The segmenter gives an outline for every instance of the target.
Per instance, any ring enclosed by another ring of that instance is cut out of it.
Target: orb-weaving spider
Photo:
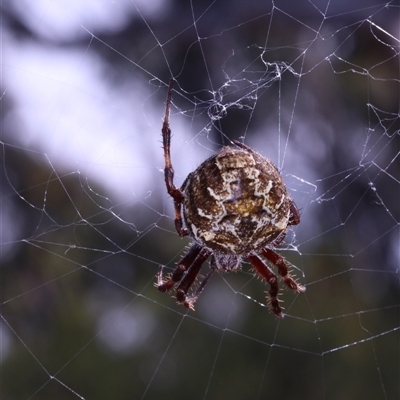
[[[170,154],[171,130],[169,124],[173,79],[170,80],[162,129],[163,144],[165,163],[165,181],[168,192],[174,201],[175,211],[175,227],[180,237],[188,235],[193,238],[193,242],[186,255],[181,259],[172,275],[164,280],[161,268],[157,276],[157,287],[162,293],[176,287],[176,299],[191,310],[214,270],[234,271],[240,268],[242,258],[248,260],[256,272],[270,285],[268,306],[279,317],[284,317],[279,303],[277,277],[258,255],[261,255],[278,268],[279,274],[288,287],[299,292],[305,291],[305,287],[297,283],[288,272],[284,259],[273,250],[283,240],[288,226],[300,224],[300,218],[298,209],[288,194],[279,172],[272,162],[242,143],[234,141],[235,147],[224,147],[217,153],[206,160],[193,172],[189,174],[179,189],[174,184],[174,174]],[[210,270],[191,297],[187,295],[203,264],[211,255]]]

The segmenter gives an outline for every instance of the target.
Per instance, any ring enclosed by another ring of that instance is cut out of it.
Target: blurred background
[[[400,366],[400,188],[399,85],[400,13],[398,1],[360,0],[264,1],[193,0],[1,1],[1,188],[0,397],[7,399],[265,399],[335,399],[352,398],[399,399]],[[187,311],[170,296],[154,289],[155,276],[162,264],[166,273],[173,270],[191,240],[179,238],[174,229],[172,202],[165,190],[160,130],[170,76],[175,78],[171,117],[173,161],[177,186],[206,158],[231,141],[239,139],[276,163],[301,213],[301,224],[290,230],[280,250],[307,291],[301,295],[282,289],[286,317],[279,321],[264,307],[267,286],[254,277],[247,262],[237,274],[214,274],[197,303],[195,312]]]

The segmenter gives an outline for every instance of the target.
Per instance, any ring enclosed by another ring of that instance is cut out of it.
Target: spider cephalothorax
[[[174,198],[176,230],[180,236],[190,235],[194,241],[187,253],[182,259],[171,276],[164,281],[161,270],[158,275],[157,288],[163,292],[176,286],[176,299],[192,310],[197,299],[214,270],[230,271],[239,269],[242,258],[247,259],[259,275],[270,284],[269,305],[272,311],[279,317],[283,316],[279,303],[277,278],[259,256],[260,254],[277,267],[281,277],[291,289],[301,292],[306,289],[297,283],[289,274],[283,258],[273,250],[285,237],[286,230],[289,225],[297,225],[300,221],[298,209],[289,196],[282,178],[273,163],[242,143],[234,141],[235,147],[224,147],[216,154],[206,160],[193,172],[188,175],[181,188],[177,188],[173,182],[174,173],[170,157],[170,148],[171,132],[169,125],[169,118],[173,80],[171,80],[169,88],[162,130],[165,162],[165,180],[168,193]],[[193,295],[189,297],[187,293],[195,280],[203,263],[211,255],[211,269]]]

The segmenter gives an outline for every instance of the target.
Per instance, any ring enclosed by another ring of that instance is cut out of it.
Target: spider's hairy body
[[[170,276],[164,280],[161,269],[157,277],[157,288],[164,293],[176,286],[176,297],[178,302],[192,309],[208,280],[215,270],[233,271],[239,269],[243,257],[249,261],[258,275],[270,285],[268,304],[271,310],[279,317],[284,317],[279,302],[277,277],[258,255],[261,255],[278,268],[279,274],[288,287],[301,293],[306,289],[297,283],[289,273],[283,258],[273,250],[284,238],[288,226],[300,224],[300,216],[297,208],[288,194],[279,172],[272,162],[242,143],[234,141],[235,147],[223,147],[220,151],[203,162],[194,172],[190,173],[180,188],[174,185],[174,172],[170,156],[171,134],[169,118],[172,95],[173,80],[170,80],[162,131],[165,163],[164,174],[167,191],[174,200],[176,232],[182,237],[188,235],[193,238],[193,243]],[[192,297],[187,295],[199,274],[202,264],[211,256],[210,270],[201,283]]]
[[[186,180],[182,186],[182,191],[184,195],[183,206],[183,214],[186,225],[191,235],[200,244],[209,248],[218,253],[225,253],[239,256],[248,254],[253,251],[258,251],[276,239],[286,228],[289,221],[291,200],[287,194],[285,186],[276,168],[273,163],[246,146],[241,145],[242,148],[224,147],[215,155],[203,162]]]

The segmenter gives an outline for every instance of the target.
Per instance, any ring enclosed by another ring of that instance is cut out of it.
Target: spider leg
[[[303,292],[307,289],[295,281],[289,273],[285,262],[282,256],[281,256],[272,250],[265,247],[262,251],[263,256],[273,264],[277,266],[280,275],[288,287],[299,292]]]
[[[254,153],[254,150],[250,147],[246,145],[242,142],[235,140],[233,140],[233,143],[239,147],[252,153]]]
[[[278,293],[279,288],[278,287],[278,283],[276,275],[264,263],[258,256],[254,255],[250,255],[246,257],[250,262],[256,271],[264,280],[268,282],[270,286],[269,293],[269,299],[268,304],[270,308],[278,317],[283,318],[282,308],[279,306]]]
[[[271,246],[275,248],[276,247],[285,239],[286,235],[286,230],[285,230],[281,232],[277,237],[270,245]]]
[[[202,265],[206,259],[211,255],[211,251],[203,247],[194,261],[187,271],[185,275],[179,284],[176,291],[176,297],[179,303],[183,303],[187,308],[193,309],[193,304],[190,299],[188,300],[186,299],[186,295],[191,286],[195,280],[200,270]]]
[[[171,131],[169,123],[170,110],[172,99],[172,89],[174,80],[172,77],[169,84],[166,105],[165,114],[163,119],[162,132],[164,155],[165,163],[164,174],[167,191],[174,201],[175,213],[175,227],[180,237],[182,236],[188,235],[188,231],[183,226],[181,211],[181,207],[184,197],[182,191],[176,187],[173,181],[174,177],[174,170],[172,166],[170,153],[171,135]]]
[[[293,225],[298,225],[300,222],[300,216],[299,211],[293,200],[291,200],[290,207],[290,212],[289,216],[288,225],[292,226]],[[286,236],[286,230],[283,230],[270,245],[274,247],[278,246],[284,240]]]
[[[290,212],[288,225],[298,225],[300,222],[300,214],[298,209],[296,205],[292,199],[290,206]]]
[[[190,309],[194,310],[194,305],[202,292],[209,279],[213,273],[217,268],[216,266],[214,257],[212,257],[212,260],[210,270],[204,278],[194,294],[195,295],[189,296],[191,297],[186,297],[186,301],[185,304],[187,303],[188,304]]]
[[[175,284],[181,280],[183,275],[191,265],[194,261],[200,252],[202,247],[197,244],[193,244],[190,248],[185,256],[181,259],[176,268],[169,279],[164,280],[162,274],[162,266],[157,275],[157,281],[156,286],[159,291],[165,292],[171,289]]]

